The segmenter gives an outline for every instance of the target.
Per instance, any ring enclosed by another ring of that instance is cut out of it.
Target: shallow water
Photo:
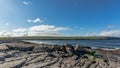
[[[54,44],[52,45],[56,44],[63,45],[64,43],[68,43],[73,45],[77,45],[77,44],[85,46],[90,46],[94,48],[107,48],[111,49],[116,48],[120,48],[120,40],[24,40],[30,42],[35,43],[42,44],[40,43],[49,44]]]

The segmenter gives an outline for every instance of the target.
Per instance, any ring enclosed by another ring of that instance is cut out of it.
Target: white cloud
[[[33,26],[26,28],[22,28],[14,29],[10,31],[6,31],[0,32],[0,36],[3,36],[1,37],[6,36],[12,36],[10,37],[17,36],[60,36],[61,35],[60,31],[64,31],[69,29],[65,27],[57,27],[53,25],[39,25],[37,26]]]
[[[39,25],[37,26],[33,26],[28,29],[31,31],[45,31],[43,32],[47,31],[51,31],[54,32],[61,31],[68,30],[68,28],[60,27],[56,27],[52,25]]]
[[[34,23],[38,22],[42,22],[44,21],[39,18],[35,18],[37,19],[33,20]]]
[[[116,26],[110,25],[108,25],[107,28],[114,28]]]
[[[28,32],[28,36],[60,36],[62,34],[55,32]]]
[[[10,24],[8,23],[4,24],[7,26]]]
[[[97,35],[96,32],[92,32],[94,33],[91,35],[96,36]]]
[[[39,18],[37,18],[34,20],[28,19],[27,21],[31,23],[31,22],[34,23],[41,22],[45,22]]]
[[[5,36],[9,37],[12,36],[12,32],[5,31],[1,31],[0,33],[0,37],[7,37]]]
[[[90,34],[88,34],[88,33],[83,36],[95,36],[99,35],[95,32],[94,32]]]
[[[33,21],[29,19],[29,20],[26,21],[31,22]]]
[[[14,32],[26,32],[28,30],[25,28],[20,28],[12,30]]]
[[[23,1],[23,4],[28,5],[30,3],[27,1]]]
[[[108,31],[103,31],[98,35],[103,36],[109,36],[116,37],[120,37],[120,30],[112,30]]]
[[[91,36],[89,34],[85,34],[84,36]]]

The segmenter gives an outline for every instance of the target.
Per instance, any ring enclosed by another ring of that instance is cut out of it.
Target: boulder
[[[74,55],[75,54],[74,47],[70,44],[66,44],[64,45],[67,52],[68,53],[71,55]]]
[[[15,56],[12,54],[8,54],[4,55],[5,58],[9,58]]]
[[[45,51],[48,52],[52,52],[53,50],[51,48],[47,47],[45,47]]]
[[[81,46],[80,45],[76,45],[75,47],[75,51],[79,51],[83,50]]]
[[[33,51],[34,47],[35,46],[16,46],[16,50],[17,49],[20,51]]]
[[[4,44],[0,44],[0,51],[7,51],[8,49],[8,47]]]
[[[89,46],[84,46],[85,49],[91,49],[91,47]]]
[[[55,55],[51,53],[52,54],[48,54],[49,57],[56,58],[56,56]]]
[[[75,45],[75,53],[79,56],[86,54],[89,54],[90,53],[88,49],[85,48],[80,46],[81,45],[77,45],[76,47]]]
[[[65,46],[61,46],[62,52],[67,53],[66,48]]]
[[[6,43],[6,47],[7,46],[9,50],[13,50],[26,51],[32,51],[33,50],[35,46],[30,46],[18,45],[7,45]]]
[[[51,49],[54,51],[62,51],[61,47],[62,46],[56,45]]]
[[[6,47],[7,46],[9,50],[15,50],[17,48],[15,46],[7,45],[6,43]]]
[[[52,52],[54,50],[48,47],[37,47],[32,51],[37,52]]]

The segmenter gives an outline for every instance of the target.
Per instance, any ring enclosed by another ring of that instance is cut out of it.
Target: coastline
[[[71,43],[72,46],[76,46],[76,45],[79,45],[84,47],[87,46],[87,47],[91,47],[91,49],[103,49],[103,50],[119,50],[120,49],[120,47],[116,47],[114,45],[111,44],[112,46],[106,46],[101,44],[101,45],[100,44],[99,45],[93,46],[94,44],[93,45],[90,45],[88,44],[88,45],[81,45],[81,43],[76,43],[76,44],[73,44]],[[68,42],[67,41],[63,43],[63,42],[61,43],[54,40],[51,41],[51,40],[47,40],[50,41],[50,42],[47,42],[46,40],[38,40],[38,41],[37,40],[35,41],[35,40],[22,40],[23,42],[31,42],[31,43],[40,44],[41,45],[41,44],[44,44],[44,45],[61,45],[61,46],[64,45],[67,42],[67,43],[70,43]],[[61,40],[58,40],[58,41],[61,41]],[[71,42],[74,42],[74,41],[71,41]],[[88,41],[90,41],[89,39]],[[51,43],[51,42],[53,42]],[[95,40],[94,41],[95,41]],[[46,42],[45,41],[46,41]]]
[[[0,44],[0,67],[3,68],[9,68],[11,67],[16,68],[14,67],[21,68],[54,68],[101,68],[99,67],[105,68],[103,67],[110,68],[115,68],[120,67],[120,49],[114,50],[95,49],[90,48],[92,47],[82,46],[73,46],[70,44],[65,44],[61,46],[60,45],[56,45],[40,44],[32,43],[23,41],[19,41],[15,40],[17,41],[9,41],[8,43],[4,43],[6,42]]]

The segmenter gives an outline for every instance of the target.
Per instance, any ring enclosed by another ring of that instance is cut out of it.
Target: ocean
[[[89,46],[93,48],[101,48],[114,49],[120,49],[120,40],[116,39],[118,40],[23,40],[25,41],[39,44],[45,44],[56,45],[54,44],[62,45],[66,43],[71,44],[74,46],[78,45],[85,46]]]

